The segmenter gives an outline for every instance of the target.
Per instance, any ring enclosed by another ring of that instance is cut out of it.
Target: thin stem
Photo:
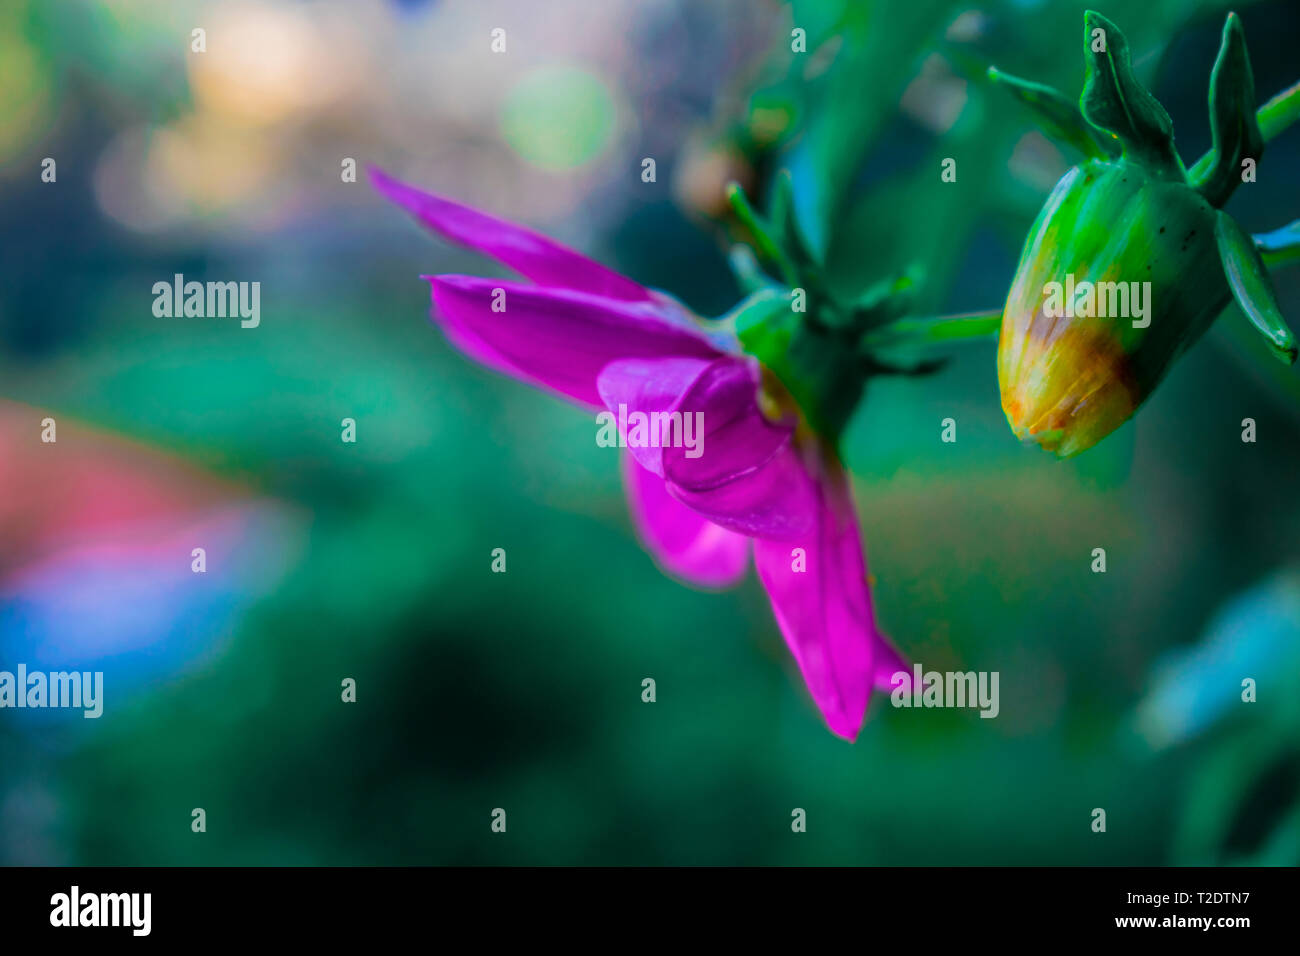
[[[1280,250],[1261,253],[1263,261],[1270,272],[1288,266],[1300,263],[1300,241],[1297,244]]]
[[[1300,82],[1273,97],[1257,111],[1257,119],[1265,142],[1269,142],[1300,118]]]
[[[1300,219],[1285,226],[1267,233],[1254,234],[1252,238],[1266,266],[1271,270],[1300,262]]]
[[[1000,330],[1003,312],[999,309],[945,316],[920,318],[904,318],[865,333],[860,340],[861,348],[868,350],[897,346],[931,346],[963,341],[981,340],[996,336]]]

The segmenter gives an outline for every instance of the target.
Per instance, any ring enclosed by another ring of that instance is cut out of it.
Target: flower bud
[[[1174,147],[1172,123],[1163,107],[1135,77],[1124,34],[1105,17],[1090,11],[1085,16],[1086,81],[1077,109],[1059,92],[991,69],[989,79],[1006,86],[1037,113],[1046,131],[1088,157],[1059,181],[1031,228],[1004,309],[997,357],[1003,409],[1015,434],[1065,458],[1091,447],[1131,417],[1165,375],[1176,358],[1198,340],[1233,298],[1283,361],[1295,362],[1297,345],[1280,314],[1257,243],[1221,208],[1238,184],[1243,161],[1258,161],[1265,140],[1254,109],[1254,85],[1240,20],[1229,14],[1211,80],[1210,107],[1214,149],[1188,172]],[[1271,117],[1275,107],[1267,103],[1260,113]]]
[[[1014,433],[1065,458],[1090,447],[1127,420],[1154,389],[1176,357],[1198,339],[1232,298],[1215,239],[1215,210],[1198,193],[1184,185],[1156,180],[1135,164],[1094,160],[1075,168],[1058,184],[1031,230],[1005,306],[998,353],[998,373],[1003,407]]]

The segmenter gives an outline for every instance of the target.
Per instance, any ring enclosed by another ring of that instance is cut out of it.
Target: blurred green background
[[[895,710],[878,694],[856,745],[832,737],[809,701],[756,580],[727,593],[698,593],[661,575],[630,531],[614,451],[595,446],[593,422],[562,403],[472,365],[429,324],[426,272],[502,273],[484,260],[431,239],[340,168],[346,157],[543,230],[713,316],[739,298],[725,263],[720,188],[732,176],[760,196],[777,168],[792,169],[802,219],[845,290],[911,267],[924,279],[923,307],[959,311],[1000,305],[1036,209],[1069,163],[1010,97],[979,79],[988,63],[1076,95],[1083,78],[1081,3],[569,1],[534,3],[10,0],[0,21],[0,662],[105,671],[105,714],[0,711],[0,861],[9,864],[1300,864],[1300,377],[1275,363],[1235,307],[1178,366],[1135,420],[1083,457],[1063,463],[1015,441],[1000,410],[992,344],[968,346],[932,378],[873,381],[847,441],[879,621],[905,654],[930,669],[999,671],[1002,711]],[[1141,74],[1169,110],[1188,163],[1210,145],[1205,96],[1226,3],[1159,0],[1100,8],[1127,33]],[[151,287],[179,272],[189,280],[261,281],[261,324],[153,317]],[[1277,140],[1228,208],[1257,232],[1300,216],[1300,129]],[[1297,80],[1300,8],[1239,3],[1262,98]],[[1300,324],[1300,276],[1276,277],[1284,312]],[[208,573],[190,574],[190,548],[208,547]],[[43,417],[58,420],[57,445],[39,442]],[[793,27],[807,30],[808,54],[790,53]],[[507,549],[508,573],[490,573],[492,549]],[[940,442],[942,418],[957,419],[958,442]],[[957,159],[957,182],[939,183],[943,158]],[[808,811],[807,833],[790,832],[794,807]],[[490,832],[495,807],[508,811],[507,834]],[[356,679],[357,703],[340,702],[342,679]],[[194,807],[207,810],[207,833],[190,832]],[[1257,703],[1240,702],[1242,679],[1257,681]],[[506,29],[507,53],[488,50],[495,27]],[[642,678],[656,679],[657,703],[641,702]],[[344,417],[356,419],[356,444],[339,440]],[[1107,549],[1107,573],[1090,571],[1095,547]],[[642,158],[656,158],[657,182],[641,181]],[[57,181],[40,181],[44,157],[57,160]],[[1240,440],[1245,417],[1257,421],[1257,443]]]

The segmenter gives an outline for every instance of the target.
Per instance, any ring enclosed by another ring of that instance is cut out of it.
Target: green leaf
[[[1258,330],[1268,341],[1279,359],[1288,364],[1294,363],[1297,356],[1296,341],[1281,314],[1272,285],[1259,251],[1253,239],[1226,212],[1218,211],[1216,219],[1215,234],[1227,279],[1238,304]]]
[[[1256,102],[1253,76],[1240,19],[1230,12],[1225,23],[1220,50],[1211,76],[1210,99],[1210,116],[1213,139],[1212,165],[1203,175],[1194,181],[1194,185],[1212,205],[1222,206],[1242,180],[1242,161],[1248,158],[1258,161],[1264,149],[1264,139],[1255,114]]]
[[[1133,71],[1128,43],[1120,29],[1099,13],[1088,11],[1085,15],[1086,80],[1080,100],[1080,109],[1086,120],[1119,143],[1125,156],[1141,162],[1154,173],[1165,178],[1182,179],[1185,175],[1174,147],[1172,121],[1162,105],[1140,82]]]
[[[989,66],[986,77],[994,84],[1005,87],[1034,112],[1043,131],[1057,141],[1073,147],[1089,157],[1102,158],[1119,153],[1116,140],[1101,137],[1084,118],[1077,104],[1054,88],[1017,77]]]

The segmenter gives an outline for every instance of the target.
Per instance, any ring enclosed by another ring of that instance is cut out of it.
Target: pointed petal
[[[620,358],[686,356],[716,358],[720,354],[705,338],[675,323],[658,303],[630,302],[564,289],[544,288],[528,284],[463,276],[432,276],[432,294],[437,319],[446,326],[449,336],[472,355],[520,379],[554,391],[594,409],[602,405],[595,381],[605,365]]]
[[[372,167],[368,172],[377,191],[448,240],[487,255],[540,285],[568,288],[626,301],[647,301],[653,297],[649,290],[571,249],[541,234],[403,183]]]
[[[863,722],[871,689],[881,678],[878,665],[882,641],[872,616],[865,565],[847,481],[843,471],[835,464],[819,485],[814,526],[804,538],[782,542],[755,540],[756,569],[768,593],[777,620],[813,698],[834,734],[853,741]],[[887,658],[891,674],[897,667],[897,660]],[[793,548],[803,549],[801,566]]]
[[[748,565],[749,542],[746,537],[726,530],[702,517],[669,495],[663,479],[640,465],[630,454],[624,457],[624,476],[632,518],[639,535],[658,563],[668,573],[700,587],[723,588],[733,585],[744,577]]]

